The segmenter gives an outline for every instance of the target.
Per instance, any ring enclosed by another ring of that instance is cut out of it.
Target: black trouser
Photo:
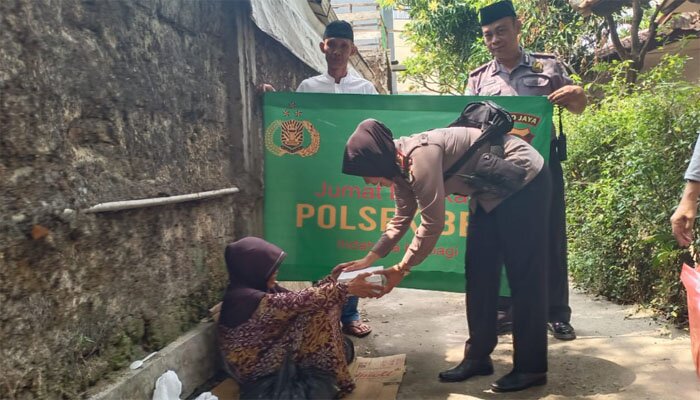
[[[548,321],[570,322],[571,314],[571,309],[569,305],[569,294],[568,271],[566,225],[566,215],[563,172],[557,151],[556,141],[552,141],[550,145],[550,158],[549,165],[552,183],[550,217],[549,258],[548,271],[549,279],[548,284],[549,294]],[[509,311],[511,304],[511,298],[500,297],[498,309],[502,311]]]
[[[571,314],[571,309],[569,305],[569,293],[567,247],[565,193],[563,173],[557,150],[556,142],[552,141],[550,148],[550,158],[549,165],[552,181],[552,190],[550,219],[549,266],[548,270],[549,278],[548,288],[549,292],[549,321],[570,322]]]
[[[547,372],[547,273],[549,217],[551,180],[549,170],[546,166],[537,176],[521,190],[505,200],[488,214],[480,206],[470,217],[468,227],[465,270],[467,282],[467,316],[470,338],[470,348],[466,356],[470,359],[480,359],[489,356],[497,344],[497,308],[501,266],[505,265],[513,300],[513,370],[519,372]]]

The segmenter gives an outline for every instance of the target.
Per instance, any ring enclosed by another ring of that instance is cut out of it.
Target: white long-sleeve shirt
[[[326,93],[374,94],[378,94],[373,84],[368,80],[358,77],[347,75],[340,80],[340,83],[336,84],[335,79],[326,72],[326,73],[303,80],[296,91],[301,92]]]

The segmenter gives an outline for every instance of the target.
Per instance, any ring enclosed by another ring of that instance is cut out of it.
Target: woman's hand
[[[376,275],[384,275],[386,278],[386,282],[383,287],[382,294],[377,297],[381,297],[388,293],[401,282],[407,273],[404,268],[403,271],[398,264],[392,267],[381,271],[375,272]]]
[[[339,264],[332,271],[331,275],[335,274],[338,269],[340,272],[347,271],[354,271],[366,268],[372,265],[372,264],[381,257],[370,251],[366,256],[360,259]]]
[[[336,281],[337,281],[338,278],[343,271],[344,265],[347,263],[342,263],[344,264],[340,264],[334,267],[330,274],[331,278]]]
[[[370,283],[364,279],[373,274],[369,273],[363,273],[348,282],[348,292],[353,295],[359,297],[378,297],[382,294],[383,286]]]

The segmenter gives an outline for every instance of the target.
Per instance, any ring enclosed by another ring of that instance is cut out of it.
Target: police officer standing
[[[480,10],[480,21],[484,41],[493,59],[470,73],[467,89],[469,95],[492,96],[545,96],[555,105],[566,108],[570,112],[578,114],[583,112],[587,103],[585,93],[580,86],[572,85],[572,81],[567,75],[563,66],[553,55],[527,52],[519,44],[522,23],[517,18],[512,2],[507,0],[495,3]],[[548,271],[549,279],[549,303],[548,328],[558,340],[572,340],[576,338],[575,332],[570,323],[571,310],[569,304],[565,201],[564,196],[564,184],[561,160],[565,158],[565,146],[558,146],[555,129],[552,125],[552,138],[549,162],[552,179],[552,196],[550,220],[550,258]],[[502,298],[501,313],[499,320],[499,331],[506,331],[510,317],[508,298]]]

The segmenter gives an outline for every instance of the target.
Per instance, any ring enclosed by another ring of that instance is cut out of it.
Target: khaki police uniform
[[[467,357],[477,359],[488,358],[497,344],[496,320],[501,266],[505,265],[515,303],[513,370],[521,372],[541,373],[547,371],[547,341],[546,322],[547,288],[546,275],[548,226],[551,178],[542,156],[530,145],[515,135],[504,138],[504,158],[526,170],[526,176],[521,189],[507,197],[494,197],[478,194],[471,198],[472,211],[468,227],[465,261],[466,266],[467,316],[469,323],[471,346]],[[408,158],[408,175],[394,178],[396,212],[372,251],[382,257],[386,256],[409,230],[416,212],[421,213],[421,222],[401,261],[409,267],[420,264],[430,253],[444,230],[445,218],[445,196],[450,194],[473,195],[475,190],[456,175],[444,181],[444,173],[449,170],[483,133],[480,129],[459,127],[432,130],[394,140],[398,154]]]
[[[470,73],[467,88],[467,94],[483,96],[546,96],[560,88],[573,83],[562,66],[553,55],[538,53],[530,53],[523,51],[519,65],[509,72],[502,66],[495,59],[479,67]]]
[[[479,67],[470,73],[467,88],[467,95],[492,96],[546,96],[562,87],[573,83],[567,74],[564,67],[553,55],[527,52],[521,49],[522,54],[520,62],[510,73],[495,59]],[[552,124],[552,142],[550,148],[549,166],[552,178],[552,192],[550,220],[550,249],[548,274],[549,300],[549,321],[569,322],[571,314],[569,302],[565,203],[563,174],[557,150],[555,129]]]

